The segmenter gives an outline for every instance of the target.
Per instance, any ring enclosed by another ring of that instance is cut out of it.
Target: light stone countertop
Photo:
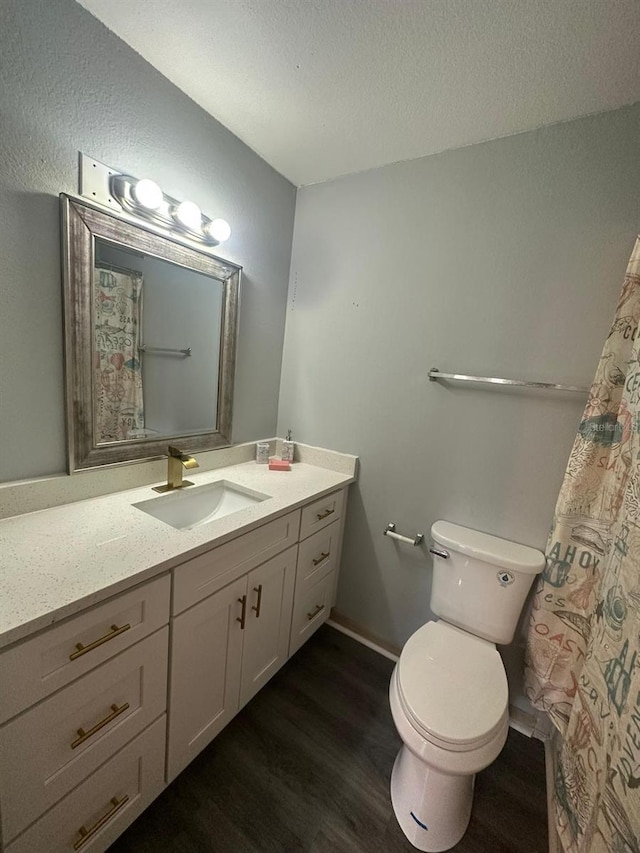
[[[131,505],[158,496],[148,485],[116,493],[12,517],[0,521],[0,649],[83,609],[155,576],[181,563],[315,499],[355,481],[355,476],[297,461],[288,472],[269,471],[266,465],[247,462],[198,474],[188,471],[188,478],[197,486],[224,480],[270,495],[269,499],[190,530],[178,530]]]

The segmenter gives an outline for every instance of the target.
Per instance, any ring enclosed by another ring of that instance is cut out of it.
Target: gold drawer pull
[[[72,661],[78,658],[130,629],[131,625],[127,623],[119,628],[116,624],[111,625],[111,630],[102,637],[85,646],[80,643],[76,643],[76,651],[69,655],[69,659]]]
[[[318,513],[317,516],[317,520],[322,520],[335,512],[335,508],[330,508],[332,509],[328,509],[322,513]]]
[[[78,830],[80,837],[74,844],[74,850],[78,850],[112,817],[129,801],[129,795],[126,795],[119,801],[116,796],[111,798],[112,807],[93,825],[88,830],[84,825]]]
[[[78,738],[71,743],[71,748],[75,749],[85,741],[111,722],[124,712],[130,708],[128,701],[119,707],[115,704],[111,704],[111,713],[86,732],[81,728],[77,729]]]
[[[261,606],[262,588],[262,584],[257,585],[259,586],[253,588],[254,592],[258,593],[256,605],[253,605],[251,609],[255,611],[256,615],[256,619],[260,617]]]
[[[321,552],[321,555],[317,558],[312,559],[312,562],[314,566],[316,566],[320,564],[324,560],[330,556],[330,552]]]
[[[237,617],[235,621],[240,622],[241,628],[243,631],[245,627],[246,617],[246,612],[247,596],[244,595],[236,600],[242,605],[241,617]]]
[[[325,605],[323,604],[318,604],[313,611],[307,614],[307,617],[310,622],[315,616],[316,616],[323,610]]]

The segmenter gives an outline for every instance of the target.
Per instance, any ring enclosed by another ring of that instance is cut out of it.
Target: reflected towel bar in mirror
[[[160,347],[153,347],[145,345],[142,345],[137,348],[140,352],[152,354],[153,353],[164,353],[185,355],[185,357],[190,357],[192,353],[192,348],[189,347],[181,349]]]
[[[429,372],[429,381],[450,380],[486,384],[495,384],[505,386],[514,386],[539,389],[559,391],[574,392],[585,394],[589,394],[589,389],[585,387],[544,382],[479,376],[441,372],[436,368],[432,368]]]

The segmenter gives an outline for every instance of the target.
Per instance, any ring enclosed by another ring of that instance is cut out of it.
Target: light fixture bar
[[[225,220],[218,218],[210,220],[193,201],[180,201],[164,193],[156,183],[148,178],[140,179],[113,169],[80,153],[80,194],[86,198],[113,209],[122,209],[127,213],[162,227],[174,233],[179,233],[194,241],[211,246],[219,245],[231,236],[231,228]]]

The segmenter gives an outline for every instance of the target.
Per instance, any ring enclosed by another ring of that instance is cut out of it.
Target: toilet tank
[[[433,575],[430,608],[438,617],[475,635],[500,644],[507,644],[512,641],[522,608],[535,576],[544,568],[545,558],[541,551],[445,521],[437,521],[432,526],[431,533],[433,550],[442,552],[442,556],[433,555]]]

